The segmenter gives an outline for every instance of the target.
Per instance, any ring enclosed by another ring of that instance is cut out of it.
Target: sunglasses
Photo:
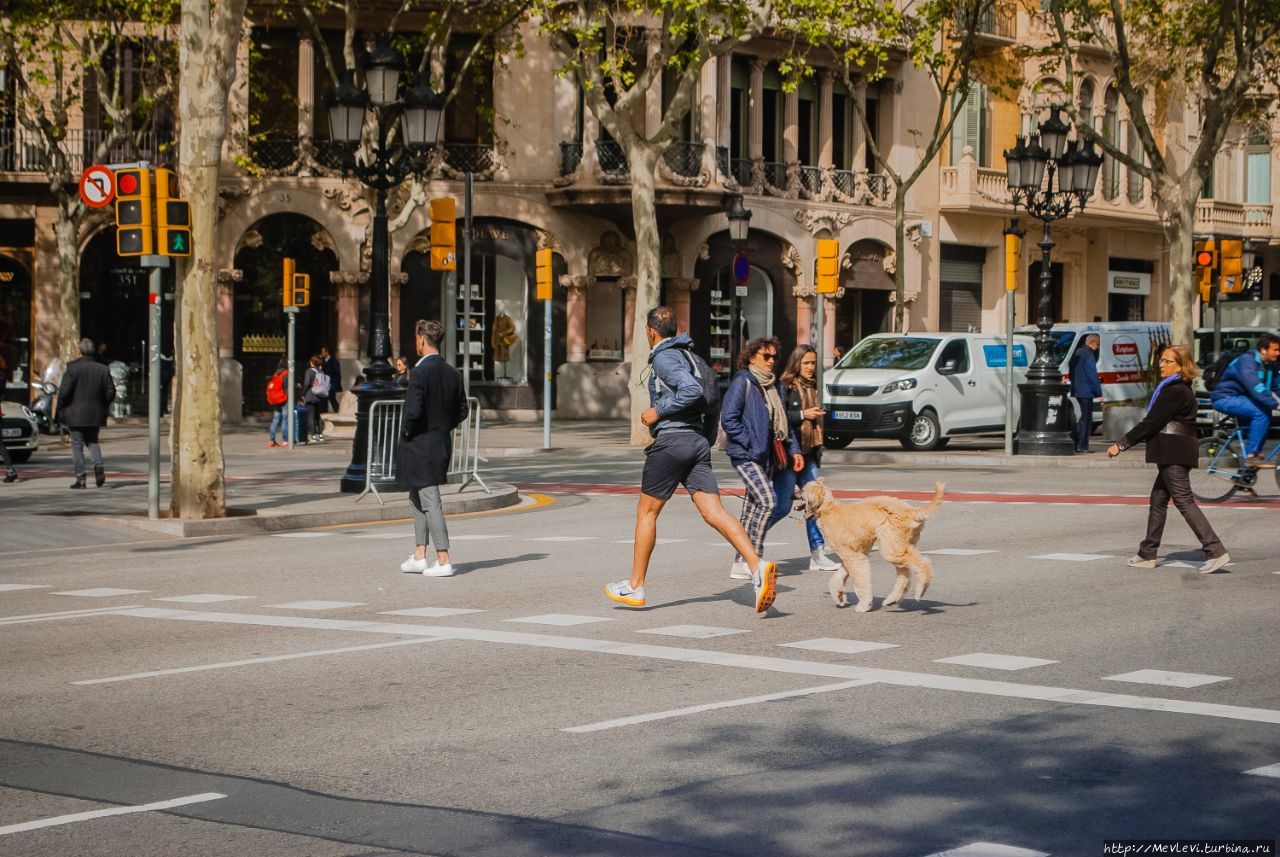
[[[1158,361],[1160,365],[1176,364],[1179,362],[1175,359],[1162,358]]]
[[[766,360],[776,360],[778,354],[774,353],[766,353],[762,352],[757,355]]]

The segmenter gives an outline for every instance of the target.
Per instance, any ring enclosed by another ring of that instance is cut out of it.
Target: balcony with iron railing
[[[171,162],[176,156],[173,136],[147,132],[139,133],[124,141],[101,150],[102,143],[110,139],[110,132],[99,129],[70,129],[58,144],[66,157],[69,171],[76,177],[87,167],[95,163],[122,163],[143,160],[153,163]],[[42,155],[48,142],[23,128],[0,128],[0,172],[13,173],[43,173]]]
[[[684,141],[678,141],[669,145],[663,153],[663,164],[675,176],[683,178],[694,179],[701,175],[703,159],[707,146],[703,143]]]

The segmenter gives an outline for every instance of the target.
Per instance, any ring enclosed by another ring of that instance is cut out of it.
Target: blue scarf
[[[1153,392],[1146,412],[1149,414],[1157,399],[1164,388],[1177,381],[1181,380],[1181,372],[1172,375],[1162,380],[1158,385]]]

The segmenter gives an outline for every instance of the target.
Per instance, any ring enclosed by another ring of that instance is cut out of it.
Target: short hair
[[[288,366],[288,362],[286,358],[279,358],[277,365],[277,371],[287,370]]]
[[[1097,333],[1087,333],[1084,338],[1085,344],[1090,340],[1098,340],[1100,343],[1100,335]]]
[[[677,331],[677,323],[674,310],[670,306],[660,305],[649,310],[646,321],[647,326],[664,339],[674,336]]]
[[[85,356],[91,355],[95,353],[95,346],[92,340],[88,338],[82,338],[78,343],[78,348],[81,354]]]
[[[1190,349],[1181,345],[1166,345],[1161,353],[1161,358],[1165,352],[1172,352],[1177,360],[1179,371],[1183,380],[1192,381],[1202,373],[1197,365]]]
[[[1263,332],[1257,337],[1256,348],[1260,351],[1264,350],[1275,344],[1280,344],[1280,336],[1270,332]]]
[[[445,332],[444,324],[436,320],[418,320],[415,325],[415,337],[421,337],[426,339],[428,343],[432,348],[438,349],[444,338]]]
[[[738,360],[738,369],[744,369],[748,367],[751,359],[762,350],[767,347],[773,347],[776,353],[780,348],[779,341],[776,337],[758,337],[747,342],[740,354]]]
[[[310,356],[308,362],[310,367],[314,368],[318,368],[322,365],[322,360],[318,354],[313,354],[315,355]]]

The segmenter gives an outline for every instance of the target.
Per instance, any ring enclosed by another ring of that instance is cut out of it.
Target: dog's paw
[[[872,604],[870,600],[865,601],[859,601],[855,606],[855,612],[860,613],[869,612],[872,608]]]
[[[843,592],[837,594],[833,593],[833,601],[838,608],[842,608],[848,606],[847,600]]]

